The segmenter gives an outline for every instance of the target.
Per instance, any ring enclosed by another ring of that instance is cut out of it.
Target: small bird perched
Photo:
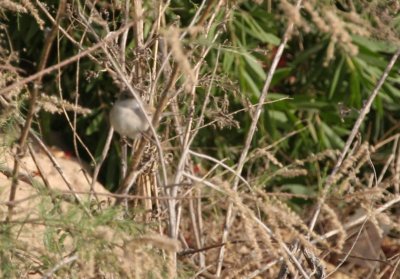
[[[136,99],[132,95],[129,91],[125,91],[121,93],[120,98],[116,101],[111,110],[110,115],[110,121],[112,126],[121,136],[125,136],[131,139],[135,139],[140,133],[145,132],[149,128],[149,124],[147,120]],[[146,111],[147,115],[151,118],[154,111],[150,106],[144,104]]]

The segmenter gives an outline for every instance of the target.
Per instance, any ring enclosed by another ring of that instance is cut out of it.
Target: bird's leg
[[[120,141],[121,147],[121,176],[123,179],[126,175],[127,169],[127,150],[128,142],[126,137],[121,137]]]

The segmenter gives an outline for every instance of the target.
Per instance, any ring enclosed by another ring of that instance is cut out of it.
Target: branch
[[[322,205],[325,201],[328,193],[333,183],[334,183],[333,178],[338,172],[358,132],[360,127],[366,116],[369,112],[372,104],[374,100],[381,88],[389,74],[400,54],[400,47],[392,57],[386,68],[367,101],[364,105],[352,130],[350,135],[347,140],[344,148],[336,164],[331,173],[327,179],[323,191],[322,196],[317,205],[316,209],[309,226],[311,232],[315,226],[321,210]]]

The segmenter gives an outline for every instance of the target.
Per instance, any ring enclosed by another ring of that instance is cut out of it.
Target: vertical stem
[[[261,114],[265,99],[267,96],[271,82],[286,45],[292,32],[294,27],[294,23],[290,22],[286,30],[282,40],[278,48],[275,56],[269,71],[260,96],[253,118],[250,128],[245,141],[244,147],[239,160],[236,171],[236,174],[233,185],[233,190],[236,191],[240,180],[240,175],[242,171],[250,148],[251,142],[255,133],[259,118]],[[221,243],[225,243],[227,239],[229,232],[230,227],[232,224],[235,215],[233,212],[233,204],[231,201],[228,206],[227,214],[225,220],[224,229],[222,237]],[[222,246],[219,253],[217,271],[215,276],[220,277],[222,269],[225,247],[226,246]],[[300,6],[303,0],[297,0],[296,9],[300,9]]]
[[[5,221],[10,221],[12,217],[14,204],[12,202],[15,200],[16,192],[18,185],[18,179],[17,179],[20,167],[20,159],[23,157],[26,150],[26,142],[36,109],[36,103],[40,88],[41,84],[42,76],[40,76],[31,92],[29,103],[29,108],[25,122],[21,132],[21,135],[18,141],[17,152],[14,161],[13,176],[10,191],[9,199],[8,214]],[[42,53],[40,59],[37,71],[40,72],[45,68],[51,48],[53,42],[56,37],[57,33],[58,26],[65,10],[66,0],[62,0],[59,4],[55,23],[52,28],[45,42]]]

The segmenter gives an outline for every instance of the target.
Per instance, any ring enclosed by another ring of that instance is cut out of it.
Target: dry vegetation
[[[389,24],[399,3],[391,1],[389,10],[373,1],[361,1],[365,12],[372,14],[369,22],[354,10],[353,1],[339,1],[352,11],[345,14],[323,1],[258,1],[262,12],[275,12],[278,25],[284,26],[280,41],[273,47],[268,47],[263,86],[259,88],[256,101],[241,90],[240,84],[222,71],[224,53],[241,53],[226,36],[226,28],[240,10],[240,1],[197,1],[184,19],[170,11],[170,1],[59,1],[58,5],[46,4],[46,1],[0,1],[1,38],[4,42],[0,46],[0,205],[2,210],[0,248],[1,278],[400,278],[400,126],[386,129],[382,141],[364,141],[361,128],[400,53],[400,50],[390,52],[379,80],[374,80],[349,132],[343,138],[343,148],[327,148],[300,158],[291,158],[278,147],[302,132],[306,127],[285,134],[277,141],[267,134],[256,138],[257,133],[263,133],[263,110],[273,103],[290,102],[290,97],[269,99],[274,76],[290,39],[317,31],[330,39],[322,63],[328,66],[340,50],[350,57],[358,55],[358,48],[351,36],[382,36],[397,44],[399,38]],[[155,106],[152,128],[134,143],[118,142],[106,119],[101,122],[94,116],[102,115],[104,119],[117,92],[126,87],[144,102]],[[8,25],[16,15],[26,15],[36,22],[38,30],[45,34],[40,59],[25,70],[19,59],[23,50],[13,46],[10,32],[19,32]],[[43,111],[66,120],[64,129],[72,131],[72,157],[64,149],[46,147]],[[116,189],[107,190],[96,181],[112,165],[120,178]],[[235,146],[227,146],[231,141],[222,140],[226,144],[202,148],[233,128],[242,133]],[[279,188],[280,181],[302,179],[310,183],[305,192]],[[95,128],[79,130],[79,121],[83,118],[95,122]],[[96,144],[90,139],[88,129],[95,129]],[[184,3],[177,10],[187,7]]]

